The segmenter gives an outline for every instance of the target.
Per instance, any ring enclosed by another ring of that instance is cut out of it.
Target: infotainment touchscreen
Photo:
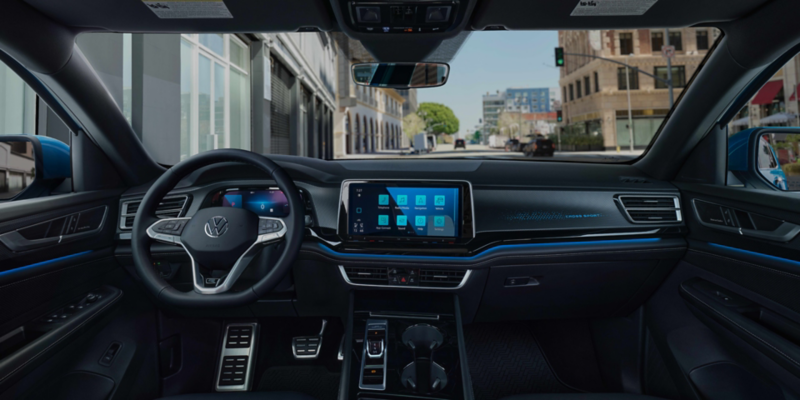
[[[463,216],[462,185],[415,186],[410,182],[402,184],[367,182],[369,183],[350,183],[347,188],[347,196],[348,234],[352,236],[378,237],[428,237],[457,238],[461,237],[461,227]]]

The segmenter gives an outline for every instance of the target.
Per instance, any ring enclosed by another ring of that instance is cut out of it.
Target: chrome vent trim
[[[420,281],[418,286],[392,285],[388,285],[388,268],[384,267],[346,267],[342,265],[338,265],[342,277],[346,283],[353,286],[370,287],[396,288],[422,290],[453,290],[463,288],[471,275],[472,270],[447,270],[421,269],[419,275]],[[423,281],[423,278],[426,274],[430,276],[428,281]]]
[[[160,218],[176,218],[185,216],[189,203],[189,195],[166,196],[159,204],[157,208],[156,215]],[[121,230],[131,230],[134,217],[142,200],[138,199],[123,202],[121,208],[120,224],[119,226]]]
[[[635,194],[631,195],[618,195],[614,199],[629,221],[636,224],[659,224],[680,223],[683,221],[680,203],[680,198],[676,195],[642,195]]]

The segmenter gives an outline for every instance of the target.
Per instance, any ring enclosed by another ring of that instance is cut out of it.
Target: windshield
[[[355,85],[350,69],[357,63],[376,61],[360,43],[340,33],[220,34],[124,34],[92,33],[79,35],[78,46],[95,69],[148,151],[158,162],[169,166],[200,152],[221,148],[241,148],[264,154],[286,154],[325,159],[428,158],[474,158],[608,162],[622,162],[639,157],[649,145],[672,106],[721,32],[713,28],[681,28],[677,29],[570,31],[491,31],[464,33],[443,43],[426,61],[445,62],[451,66],[445,86],[430,88],[395,89]]]

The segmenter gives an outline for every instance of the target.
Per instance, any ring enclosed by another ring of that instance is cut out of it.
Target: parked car
[[[555,147],[552,141],[543,136],[540,135],[536,137],[531,139],[529,143],[523,146],[523,154],[527,157],[540,157],[542,156],[551,157],[554,155]]]
[[[517,139],[510,139],[505,142],[504,148],[506,152],[517,152],[521,151],[521,145],[519,140]]]
[[[454,149],[456,149],[461,148],[466,150],[466,141],[463,139],[456,139],[454,143]]]

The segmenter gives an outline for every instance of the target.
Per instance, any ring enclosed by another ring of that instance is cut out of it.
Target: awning
[[[797,92],[798,94],[798,89],[800,89],[800,84],[798,84],[795,89],[794,93],[791,96],[789,100],[790,101],[794,101],[796,100]]]
[[[785,123],[789,122],[793,122],[795,118],[795,115],[790,113],[778,113],[760,119],[760,125],[768,124]]]
[[[738,119],[731,122],[731,125],[734,126],[748,126],[749,124],[749,117],[745,117]]]
[[[783,80],[774,80],[766,83],[759,91],[753,99],[751,103],[759,105],[770,104],[783,86]]]

